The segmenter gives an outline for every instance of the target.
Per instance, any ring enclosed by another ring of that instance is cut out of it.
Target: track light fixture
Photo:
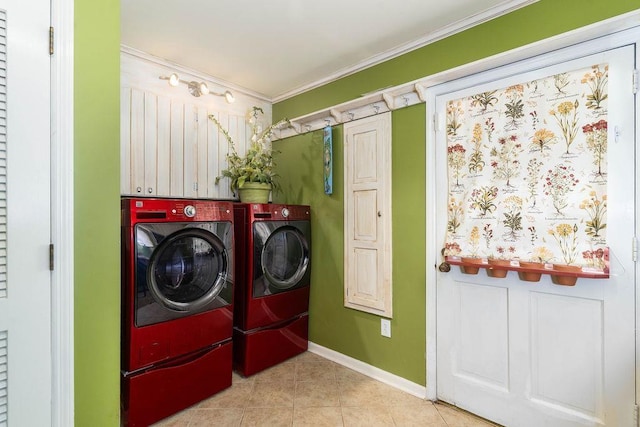
[[[173,73],[169,76],[158,76],[162,80],[167,80],[170,86],[178,86],[180,82],[186,85],[190,94],[195,97],[199,97],[203,95],[211,94],[211,95],[224,97],[227,103],[233,103],[235,99],[234,95],[228,90],[222,93],[218,93],[210,91],[209,86],[204,82],[190,81],[181,80],[177,73]]]

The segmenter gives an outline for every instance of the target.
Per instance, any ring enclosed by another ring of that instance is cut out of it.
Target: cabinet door
[[[170,167],[167,173],[170,178],[170,196],[179,197],[183,195],[184,187],[183,162],[184,162],[184,129],[185,125],[184,116],[185,107],[183,103],[172,101],[171,105],[170,128]]]
[[[144,181],[143,188],[145,195],[150,196],[156,195],[157,191],[156,181],[157,165],[157,154],[158,146],[157,141],[158,131],[157,127],[158,123],[157,95],[147,92],[144,95],[144,141],[143,145],[144,153],[142,157],[143,161],[142,165]]]
[[[121,193],[125,195],[149,196],[156,195],[157,189],[157,163],[158,137],[157,120],[158,109],[157,104],[158,98],[154,95],[135,89],[123,88],[121,92]]]
[[[389,112],[345,124],[345,139],[344,143],[345,167],[345,306],[387,317],[392,317],[391,261],[391,121]]]
[[[171,188],[170,184],[171,172],[171,102],[169,98],[164,96],[158,96],[157,99],[157,155],[155,160],[156,164],[155,185],[155,195],[164,197],[171,195]]]
[[[130,161],[129,165],[130,169],[130,183],[129,194],[144,195],[145,181],[144,167],[145,161],[144,126],[144,92],[132,88],[130,102]]]
[[[199,126],[198,123],[198,108],[193,105],[185,105],[184,114],[184,142],[183,175],[184,179],[182,193],[184,197],[194,198],[197,197],[197,142]]]

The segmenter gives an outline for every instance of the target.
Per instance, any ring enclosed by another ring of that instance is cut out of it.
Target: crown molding
[[[327,126],[332,126],[425,102],[427,90],[432,87],[452,80],[465,77],[515,62],[533,58],[539,55],[571,46],[585,41],[618,34],[622,37],[627,30],[640,27],[640,8],[636,10],[583,27],[485,58],[392,87],[386,87],[351,100],[290,119],[290,126],[277,131],[274,136],[274,140],[281,139],[321,129]]]
[[[225,80],[214,77],[198,71],[170,61],[133,48],[127,45],[121,44],[120,49],[121,53],[126,54],[151,63],[175,70],[179,74],[187,74],[204,81],[208,81],[220,86],[230,89],[235,94],[239,93],[271,103],[273,103],[272,99],[261,93],[256,92]]]

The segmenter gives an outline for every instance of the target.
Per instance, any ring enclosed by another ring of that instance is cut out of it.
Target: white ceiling
[[[274,101],[280,100],[421,46],[434,40],[536,1],[532,0],[327,0],[320,1],[297,0],[121,0],[121,45],[168,61],[246,89]]]

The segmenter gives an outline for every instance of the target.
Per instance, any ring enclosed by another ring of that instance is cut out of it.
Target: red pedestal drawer
[[[123,376],[121,393],[123,426],[147,426],[188,407],[232,385],[232,343],[228,341],[172,360],[142,372]]]
[[[234,368],[245,376],[249,376],[286,360],[307,350],[308,346],[308,314],[304,314],[286,322],[267,328],[263,328],[247,332],[234,328],[233,342],[234,346]]]

